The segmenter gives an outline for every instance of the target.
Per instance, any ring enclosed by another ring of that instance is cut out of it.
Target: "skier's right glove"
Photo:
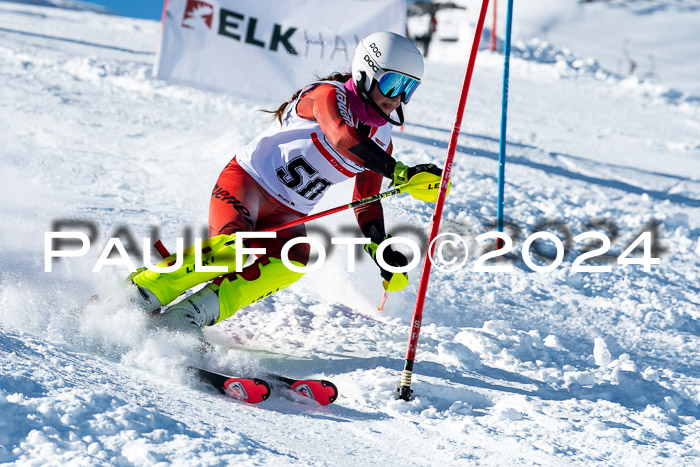
[[[377,251],[379,244],[372,241],[364,246],[365,251],[371,256],[380,269],[380,273],[383,279],[383,287],[387,292],[391,292],[401,290],[408,285],[408,277],[407,273],[393,273],[381,267],[377,261]],[[400,252],[395,250],[389,246],[384,249],[383,258],[388,265],[396,267],[402,267],[408,264],[407,258]]]
[[[415,166],[409,167],[399,161],[397,161],[394,169],[392,185],[398,187],[407,183],[415,175],[422,172],[428,172],[438,177],[438,181],[442,174],[442,169],[432,163],[424,164],[419,164]]]

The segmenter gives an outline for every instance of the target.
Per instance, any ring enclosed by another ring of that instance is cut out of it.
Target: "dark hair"
[[[267,110],[263,109],[260,111],[267,113],[272,114],[271,120],[277,119],[282,126],[282,117],[287,106],[288,105],[293,102],[297,99],[302,90],[303,89],[299,89],[291,96],[289,100],[283,103],[275,110]],[[353,75],[349,72],[335,72],[328,76],[323,78],[316,78],[320,81],[332,81],[345,82],[349,80]]]

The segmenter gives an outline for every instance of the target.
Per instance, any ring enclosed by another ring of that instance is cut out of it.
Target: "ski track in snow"
[[[357,273],[347,273],[344,250],[333,250],[322,270],[206,331],[217,352],[201,357],[185,337],[147,331],[144,317],[125,306],[116,311],[82,306],[92,294],[114,290],[125,273],[121,267],[107,267],[99,274],[90,273],[108,236],[159,237],[169,246],[187,225],[195,237],[207,223],[208,195],[221,167],[268,123],[257,109],[276,107],[276,102],[254,101],[171,85],[150,79],[159,25],[154,22],[4,2],[0,4],[0,155],[4,229],[0,233],[0,462],[23,464],[129,465],[176,464],[431,465],[513,464],[696,465],[700,450],[700,338],[700,174],[700,102],[690,94],[651,81],[619,76],[592,60],[538,38],[515,41],[511,65],[505,207],[515,245],[513,273],[475,273],[472,266],[485,247],[474,240],[495,218],[503,56],[482,49],[477,60],[441,230],[465,237],[471,253],[464,267],[450,273],[433,267],[417,357],[411,402],[396,400],[395,389],[400,375],[420,269],[413,270],[407,291],[391,295],[382,314],[376,310],[382,290],[376,267],[358,254]],[[405,130],[394,134],[396,153],[405,163],[443,162],[469,43],[434,44],[434,58],[426,62],[425,82],[409,106]],[[555,272],[534,273],[518,259],[526,235],[549,219],[549,230],[564,239],[594,228],[611,235],[618,230],[610,254],[617,256],[649,225],[657,225],[661,262],[645,273],[641,266],[612,264],[612,273],[569,273],[582,245],[574,243]],[[227,399],[183,371],[186,364],[201,364],[215,370],[248,373],[261,369],[297,376],[323,376],[337,384],[341,397],[330,407],[316,407],[276,394],[256,408]],[[96,225],[98,236],[87,258],[55,260],[52,273],[44,273],[44,234],[59,220],[83,220]],[[384,201],[389,229],[418,239],[427,232],[433,206],[395,196]],[[351,212],[310,223],[312,235],[346,236],[355,223]],[[352,184],[331,188],[318,210],[347,202]],[[699,14],[661,7],[653,14]]]

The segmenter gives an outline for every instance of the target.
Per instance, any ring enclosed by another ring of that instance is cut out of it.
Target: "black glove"
[[[368,253],[379,267],[381,276],[384,279],[383,284],[385,290],[390,291],[395,291],[403,289],[408,283],[408,277],[407,273],[393,273],[383,268],[377,261],[377,251],[379,244],[372,241],[364,246],[365,251]],[[383,259],[388,265],[396,267],[402,267],[408,264],[407,258],[401,252],[394,250],[390,245],[383,250]]]
[[[392,185],[396,186],[400,186],[408,182],[415,175],[422,172],[428,172],[438,177],[442,177],[442,169],[431,163],[414,165],[416,166],[409,167],[397,160],[393,175],[393,181]]]

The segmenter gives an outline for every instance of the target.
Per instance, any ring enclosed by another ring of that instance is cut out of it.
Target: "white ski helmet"
[[[420,83],[424,68],[423,58],[420,52],[410,40],[398,34],[390,32],[377,32],[369,35],[360,41],[355,51],[351,69],[353,79],[362,99],[377,107],[369,96],[373,86],[378,85],[385,96],[392,97],[402,94],[402,105],[410,100],[412,94]],[[403,124],[403,112],[400,112],[400,119]],[[392,123],[397,124],[387,116],[384,117]]]

